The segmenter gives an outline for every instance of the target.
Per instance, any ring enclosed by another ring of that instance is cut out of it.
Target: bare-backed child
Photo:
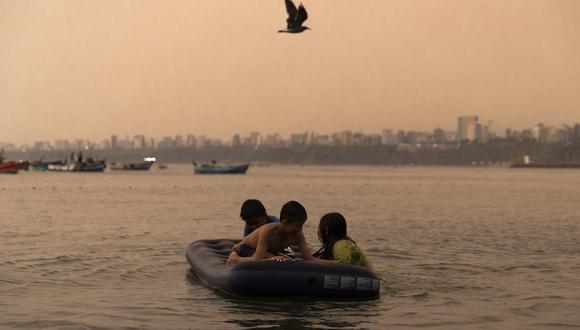
[[[283,206],[280,213],[280,222],[266,224],[260,227],[255,230],[241,241],[239,246],[229,255],[227,262],[229,264],[248,261],[265,260],[274,260],[279,262],[293,260],[288,257],[283,255],[277,255],[289,246],[297,246],[304,260],[313,260],[310,249],[306,243],[304,235],[302,231],[303,225],[307,219],[307,214],[305,208],[299,203],[295,201],[290,201]]]

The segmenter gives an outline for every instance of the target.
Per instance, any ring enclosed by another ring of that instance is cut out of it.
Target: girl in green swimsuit
[[[345,218],[339,213],[327,213],[320,220],[318,231],[318,237],[322,244],[321,249],[316,252],[313,256],[323,259],[346,263],[369,268],[369,264],[364,253],[351,238],[347,236],[347,228]]]

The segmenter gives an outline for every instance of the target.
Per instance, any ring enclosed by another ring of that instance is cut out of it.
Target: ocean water
[[[252,167],[246,176],[193,176],[191,166],[175,165],[164,171],[153,168],[150,172],[60,173],[25,172],[0,176],[0,328],[87,329],[512,329],[567,329],[580,327],[580,170],[513,170],[502,168],[411,167]],[[382,295],[378,300],[362,301],[275,298],[251,299],[221,294],[204,287],[192,276],[184,256],[185,247],[196,239],[241,237],[243,222],[238,218],[240,205],[246,198],[259,198],[274,215],[287,200],[299,200],[310,214],[304,230],[308,241],[316,249],[319,245],[315,234],[319,218],[326,212],[337,211],[346,215],[350,234],[366,252],[382,282]]]

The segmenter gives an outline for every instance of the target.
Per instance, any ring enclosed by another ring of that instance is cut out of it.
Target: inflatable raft
[[[265,261],[256,261],[240,263],[232,265],[226,265],[226,259],[237,240],[218,239],[197,241],[189,245],[186,251],[186,257],[191,266],[192,270],[205,285],[215,289],[242,295],[255,296],[298,296],[347,298],[356,297],[365,297],[370,298],[377,297],[380,292],[380,282],[376,275],[366,268],[341,263],[331,264],[325,264],[309,261],[283,262]]]

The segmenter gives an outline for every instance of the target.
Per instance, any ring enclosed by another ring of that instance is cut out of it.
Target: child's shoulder
[[[261,229],[261,232],[270,232],[274,230],[281,225],[280,224],[275,222],[273,223],[269,223],[265,224],[258,229]]]

